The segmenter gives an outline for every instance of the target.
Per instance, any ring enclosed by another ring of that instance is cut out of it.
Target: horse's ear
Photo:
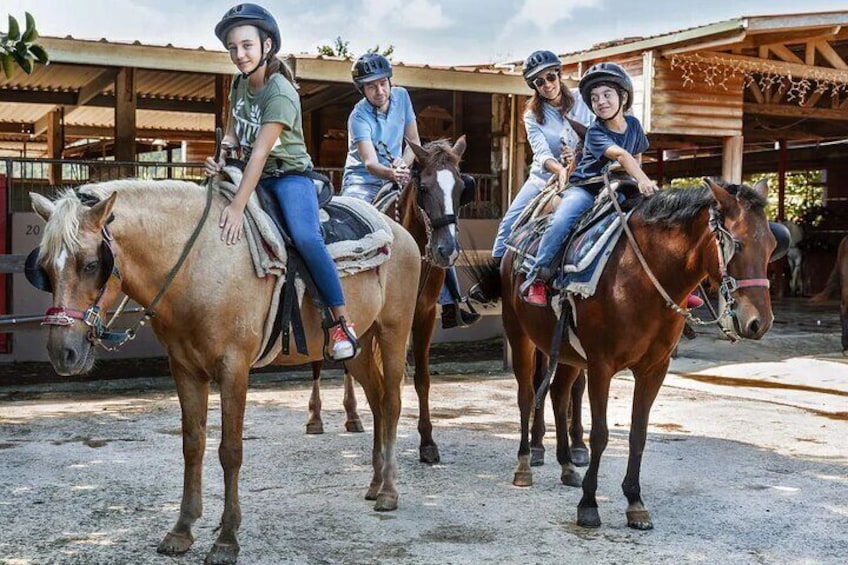
[[[715,199],[719,206],[719,210],[726,213],[736,207],[737,205],[735,197],[729,193],[726,189],[708,178],[704,178],[704,180],[711,190]]]
[[[85,221],[90,223],[96,231],[101,231],[110,219],[113,207],[117,197],[117,192],[113,192],[109,197],[97,203],[85,212]]]
[[[767,178],[763,178],[758,181],[754,185],[753,189],[758,195],[767,200],[769,190]]]
[[[453,146],[452,151],[456,156],[457,158],[461,158],[465,151],[467,147],[466,136],[462,134],[457,140]]]
[[[411,140],[405,137],[406,142],[412,149],[415,155],[419,162],[423,162],[427,160],[428,154],[426,150],[422,147]]]
[[[30,192],[29,194],[33,211],[42,218],[46,223],[49,219],[55,209],[55,204],[50,200],[41,194]]]

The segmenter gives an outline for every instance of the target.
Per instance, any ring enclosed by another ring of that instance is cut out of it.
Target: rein
[[[143,315],[132,327],[122,331],[113,331],[109,329],[123,311],[129,298],[124,299],[107,324],[103,325],[102,307],[100,303],[112,278],[123,280],[115,263],[110,275],[103,284],[93,305],[83,311],[61,307],[53,307],[47,310],[41,325],[62,326],[69,326],[79,319],[90,328],[89,339],[93,345],[97,345],[108,351],[116,351],[136,337],[138,330],[156,315],[155,308],[179,272],[197,240],[210,212],[214,191],[210,177],[206,181],[206,200],[203,213],[186,243],[178,259],[169,271],[162,285],[148,307],[144,308]],[[113,237],[105,225],[102,234],[104,242],[115,257],[112,245]],[[222,133],[220,127],[216,131],[216,141],[215,162],[220,159]]]
[[[736,279],[727,272],[727,266],[734,254],[734,244],[732,234],[726,229],[721,213],[711,204],[709,210],[710,216],[709,223],[710,231],[715,235],[721,283],[718,289],[725,301],[725,307],[719,316],[710,304],[710,310],[714,320],[703,320],[693,315],[691,310],[678,306],[670,297],[653,273],[639,247],[609,181],[609,174],[604,172],[604,187],[607,191],[619,217],[624,230],[636,256],[653,285],[665,301],[667,306],[680,315],[688,322],[697,325],[716,324],[732,343],[741,339],[739,335],[722,325],[722,321],[728,317],[735,318],[733,310],[736,301],[733,296],[740,288],[753,287],[770,287],[769,279]]]

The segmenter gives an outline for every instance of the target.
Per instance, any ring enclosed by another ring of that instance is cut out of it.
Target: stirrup
[[[355,358],[359,353],[360,349],[358,341],[356,337],[350,330],[344,317],[340,316],[337,320],[333,320],[326,318],[322,321],[322,328],[324,336],[324,341],[323,354],[325,361],[337,361],[335,362],[346,361]],[[336,327],[339,327],[353,347],[353,354],[342,359],[336,359],[333,355],[333,348],[334,342],[331,346],[330,330]]]

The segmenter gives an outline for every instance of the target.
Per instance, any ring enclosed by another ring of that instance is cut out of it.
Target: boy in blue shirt
[[[593,205],[595,198],[603,187],[603,181],[600,177],[607,166],[617,162],[624,171],[636,180],[639,190],[643,195],[650,196],[659,190],[655,182],[649,179],[641,169],[641,155],[650,145],[638,119],[624,113],[632,106],[633,92],[632,82],[627,74],[619,65],[612,63],[601,63],[591,67],[580,80],[579,89],[581,96],[596,116],[596,120],[587,131],[582,157],[576,169],[569,178],[571,186],[565,191],[548,228],[543,236],[526,282],[522,286],[522,295],[529,304],[543,307],[547,305],[546,279],[552,262],[569,231],[579,216]]]

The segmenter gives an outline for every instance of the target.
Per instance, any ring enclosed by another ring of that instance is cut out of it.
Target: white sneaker
[[[339,325],[334,328],[331,338],[333,342],[332,353],[332,358],[336,361],[342,361],[352,359],[358,351],[358,347],[348,337],[343,328]],[[355,341],[356,336],[353,329],[354,325],[350,323],[346,324],[349,333],[353,336]]]

